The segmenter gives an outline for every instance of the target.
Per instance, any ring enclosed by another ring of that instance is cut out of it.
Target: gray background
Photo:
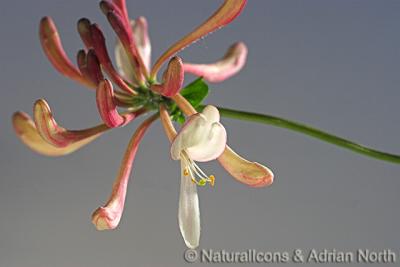
[[[179,181],[179,164],[170,160],[167,140],[159,123],[152,127],[142,143],[136,160],[123,219],[117,231],[97,232],[90,222],[90,213],[107,199],[127,143],[137,123],[112,131],[78,152],[62,158],[48,158],[36,155],[20,143],[11,129],[10,117],[16,109],[30,112],[34,101],[42,96],[48,100],[58,120],[64,127],[78,129],[100,123],[93,93],[56,73],[42,53],[37,35],[38,22],[43,15],[51,15],[55,20],[71,59],[82,45],[75,30],[75,22],[84,15],[102,25],[111,47],[115,38],[94,0],[48,0],[3,2],[0,9],[0,76],[1,84],[0,127],[0,267],[151,266],[182,266],[186,264],[182,257],[185,247],[179,233],[176,219]],[[354,140],[388,151],[400,153],[399,99],[400,69],[400,1],[345,0],[325,1],[268,0],[264,1],[250,1],[243,14],[233,24],[186,49],[181,55],[186,61],[209,62],[220,57],[231,43],[244,39],[250,50],[248,64],[241,74],[221,84],[213,85],[207,102],[224,106],[273,114],[304,122]],[[270,188],[250,189],[233,180],[215,163],[205,164],[206,170],[217,177],[217,187],[200,189],[202,220],[201,248],[211,249],[277,251],[333,248],[346,251],[362,248],[400,250],[399,212],[400,166],[373,160],[292,132],[261,125],[224,119],[231,146],[247,158],[268,164],[276,173],[276,181]],[[149,21],[154,57],[212,13],[222,1],[146,0],[129,0],[128,5],[131,16],[145,15]]]

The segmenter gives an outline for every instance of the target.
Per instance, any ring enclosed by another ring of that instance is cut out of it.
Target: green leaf
[[[198,78],[180,91],[181,95],[187,99],[195,108],[199,106],[206,97],[207,97],[209,89],[207,84],[204,82],[203,78]]]
[[[185,120],[185,116],[183,114],[180,110],[177,110],[172,116],[172,120],[178,122],[180,124],[184,124]]]

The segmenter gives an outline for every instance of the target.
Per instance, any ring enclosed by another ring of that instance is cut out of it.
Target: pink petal
[[[12,118],[14,129],[17,135],[24,144],[34,151],[42,155],[55,157],[69,154],[77,150],[96,139],[100,135],[95,135],[74,143],[72,143],[64,147],[57,147],[50,144],[42,138],[37,129],[34,122],[32,120],[26,113],[22,112],[15,112]]]
[[[240,182],[253,187],[262,187],[271,185],[273,181],[274,176],[271,170],[264,166],[256,162],[251,162],[243,158],[237,154],[227,145],[224,152],[218,159],[221,165],[236,179]]]
[[[105,40],[104,36],[102,32],[97,24],[91,24],[91,34],[93,42],[93,47],[96,53],[97,57],[104,69],[111,78],[120,88],[129,93],[135,95],[137,94],[119,75],[115,69],[108,54]]]
[[[121,219],[124,207],[128,183],[129,178],[132,168],[133,163],[139,144],[145,133],[153,121],[157,119],[159,115],[153,115],[141,124],[134,134],[127,148],[118,174],[113,186],[113,190],[109,199],[105,206],[99,208],[92,214],[92,221],[98,230],[109,230],[117,227]]]
[[[176,56],[171,59],[166,70],[163,75],[163,84],[159,85],[152,85],[151,89],[164,96],[169,97],[173,97],[179,92],[182,87],[184,79],[184,73],[182,60]]]
[[[248,0],[225,0],[223,5],[209,18],[192,32],[187,35],[173,45],[158,59],[153,67],[151,74],[151,78],[155,79],[157,73],[164,62],[179,51],[183,49],[187,46],[208,34],[228,24],[236,18],[240,14]]]
[[[37,130],[41,137],[50,144],[57,147],[66,147],[74,143],[79,142],[88,138],[97,137],[101,135],[104,132],[110,128],[103,124],[94,127],[83,130],[68,130],[58,125],[53,116],[50,108],[48,104],[45,100],[41,99],[36,101],[34,105],[34,119]]]
[[[54,67],[63,75],[78,82],[90,87],[90,83],[82,76],[80,72],[72,63],[69,59],[65,52],[56,27],[53,21],[50,17],[43,17],[40,23],[40,29],[39,34],[42,47],[46,55]]]
[[[131,113],[129,116],[125,115],[120,115],[118,112],[115,98],[112,85],[110,81],[106,80],[101,81],[96,92],[96,100],[99,112],[101,117],[106,125],[111,128],[118,127],[125,125],[133,119],[134,119],[135,115],[141,115],[138,113],[134,115]]]
[[[203,77],[206,80],[210,82],[221,82],[231,77],[237,73],[242,69],[246,62],[247,54],[248,50],[244,43],[236,43],[229,48],[227,52],[221,60],[215,63],[211,64],[195,64],[185,63],[184,68],[185,72],[191,73],[195,75]]]

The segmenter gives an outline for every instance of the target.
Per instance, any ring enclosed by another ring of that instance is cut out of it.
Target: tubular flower
[[[171,157],[175,160],[180,160],[181,164],[181,182],[178,218],[181,232],[187,246],[193,248],[198,246],[200,235],[200,216],[198,199],[196,185],[203,186],[208,182],[214,187],[215,179],[213,175],[207,176],[195,162],[196,161],[204,162],[213,160],[219,157],[223,152],[225,148],[227,139],[225,128],[219,123],[220,118],[218,110],[213,106],[207,106],[202,113],[198,113],[190,117],[174,139],[171,146]]]
[[[173,160],[181,161],[181,184],[178,215],[180,230],[187,246],[193,248],[198,246],[200,235],[200,216],[197,186],[214,185],[215,179],[213,175],[206,175],[196,162],[203,162],[218,159],[222,166],[237,180],[252,187],[267,186],[273,182],[273,174],[269,169],[258,163],[248,161],[244,159],[227,146],[227,134],[221,123],[218,109],[213,106],[206,106],[200,114],[197,109],[206,95],[203,88],[208,88],[201,79],[183,88],[185,71],[200,76],[210,82],[220,82],[236,74],[246,63],[247,47],[241,42],[230,47],[222,59],[212,64],[200,64],[186,63],[175,54],[197,40],[233,21],[242,12],[247,0],[225,0],[217,11],[196,29],[174,44],[162,54],[151,69],[151,47],[147,22],[143,16],[130,21],[124,0],[112,1],[101,1],[100,6],[117,37],[117,44],[115,49],[116,67],[112,63],[103,33],[99,26],[86,18],[78,20],[77,29],[84,46],[77,54],[77,66],[74,65],[65,52],[55,24],[51,18],[46,17],[41,20],[39,37],[44,51],[53,66],[63,75],[93,90],[95,95],[99,116],[103,123],[83,130],[68,130],[57,123],[47,102],[43,98],[34,103],[33,120],[24,112],[16,112],[12,119],[15,132],[22,142],[37,153],[49,156],[59,156],[68,154],[86,145],[111,129],[125,126],[138,117],[154,111],[137,129],[128,145],[118,174],[114,182],[111,195],[105,205],[97,209],[92,216],[92,222],[98,230],[115,229],[118,225],[122,216],[128,184],[135,156],[142,138],[152,123],[160,117],[171,145],[170,153]],[[178,134],[175,130],[171,118],[177,121],[187,118]],[[159,83],[157,79],[158,71],[166,61],[170,61]]]

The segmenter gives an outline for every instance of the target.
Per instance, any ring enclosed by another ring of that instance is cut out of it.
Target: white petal
[[[191,116],[187,122],[185,123],[172,143],[171,148],[171,157],[175,160],[180,159],[180,155],[183,150],[186,150],[189,156],[193,160],[203,162],[213,160],[219,157],[225,149],[227,138],[226,130],[219,122],[220,117],[218,109],[213,106],[207,106],[202,112]]]
[[[137,46],[140,55],[144,63],[148,70],[149,70],[151,62],[151,46],[147,30],[147,22],[144,17],[140,17],[137,21],[133,20],[130,21],[132,29],[133,36]],[[115,49],[115,55],[117,68],[121,76],[126,80],[131,83],[136,84],[138,80],[135,78],[134,69],[129,61],[129,57],[126,52],[120,41],[118,39]]]
[[[137,82],[134,74],[134,70],[129,60],[129,58],[124,49],[120,41],[117,41],[117,43],[115,49],[115,54],[116,64],[119,74],[127,81],[134,84]]]
[[[148,27],[147,20],[143,17],[139,17],[136,21],[136,23],[132,23],[133,36],[135,40],[139,53],[148,71],[150,70],[151,60],[151,45],[148,33]]]
[[[203,140],[205,137],[204,132],[208,125],[209,129],[211,125],[207,123],[207,121],[204,116],[199,113],[190,117],[185,123],[182,127],[178,134],[173,141],[171,147],[171,157],[175,160],[180,159],[180,154],[185,148],[189,146],[191,147],[203,142]]]
[[[207,119],[209,123],[219,122],[220,120],[220,116],[219,112],[217,108],[211,105],[208,105],[203,109],[202,113]]]
[[[178,218],[180,230],[183,238],[185,242],[186,246],[192,249],[196,248],[199,244],[200,234],[200,216],[199,203],[197,191],[197,186],[191,180],[189,176],[184,176],[183,171],[185,167],[184,163],[181,160],[181,181],[179,203]]]
[[[219,123],[217,122],[212,124],[211,129],[208,134],[204,133],[205,138],[202,142],[195,146],[189,147],[186,148],[187,153],[191,159],[197,161],[201,162],[205,162],[213,160],[219,157],[224,151],[226,146],[227,138],[226,129]]]

